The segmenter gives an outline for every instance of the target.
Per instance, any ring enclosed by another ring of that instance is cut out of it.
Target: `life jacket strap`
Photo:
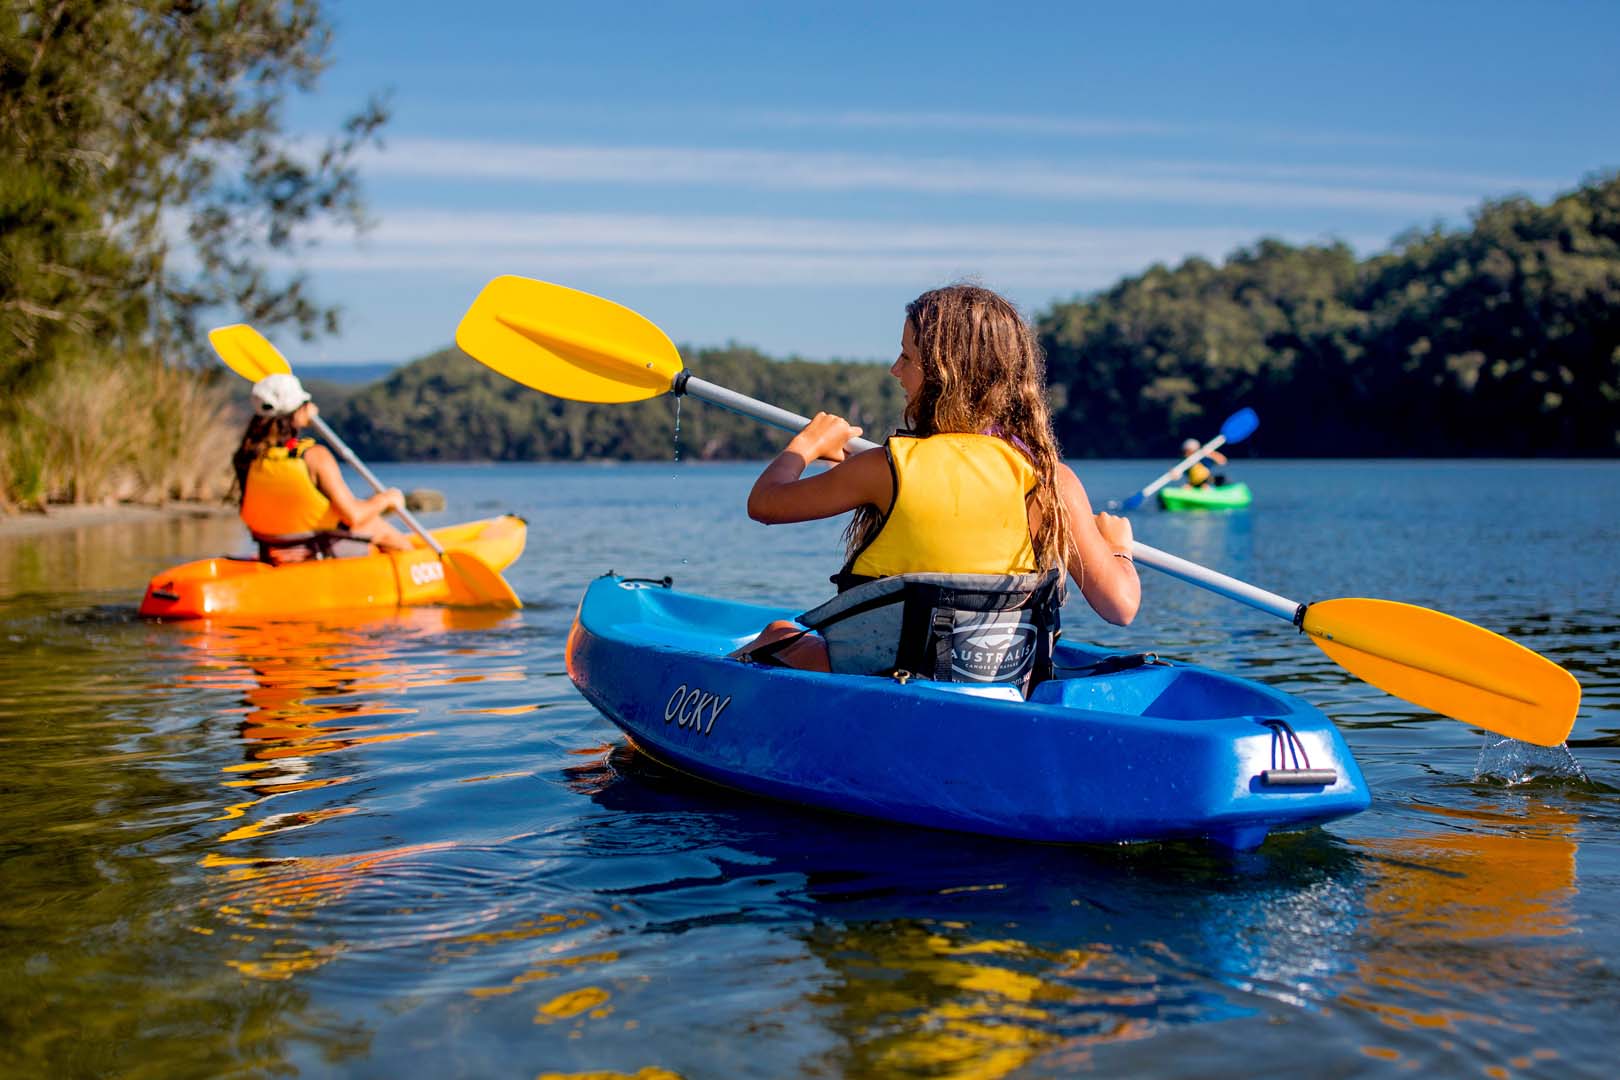
[[[956,610],[953,597],[947,591],[942,591],[938,598],[939,606],[933,608],[930,632],[934,647],[933,678],[937,681],[951,681],[953,653],[952,644],[954,635]]]

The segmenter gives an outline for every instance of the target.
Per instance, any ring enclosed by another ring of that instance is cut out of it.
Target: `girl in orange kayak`
[[[933,589],[941,575],[981,575],[969,584],[1003,580],[1032,595],[1049,586],[1060,603],[1064,569],[1078,583],[1083,597],[1103,619],[1121,626],[1132,621],[1140,603],[1140,587],[1131,554],[1132,528],[1127,518],[1093,512],[1080,480],[1060,459],[1047,408],[1043,359],[1032,331],[1009,301],[983,287],[956,285],[927,292],[907,306],[899,356],[890,370],[905,389],[907,432],[895,433],[884,446],[846,457],[844,446],[862,431],[836,415],[819,413],[760,475],[748,498],[749,517],[766,524],[806,521],[855,512],[846,532],[847,562],[833,581],[844,591],[903,575],[922,575]],[[844,670],[822,635],[808,632],[801,622],[775,621],[736,656],[815,670]],[[978,652],[942,646],[940,596],[930,593],[935,632],[926,644],[901,642],[897,656],[939,657],[930,678],[950,677],[946,667],[972,668]],[[832,462],[826,471],[803,476],[811,461]],[[1056,633],[1056,601],[1050,605],[1050,636]],[[951,602],[959,600],[959,583],[947,582]],[[915,637],[915,618],[907,613],[905,633]]]
[[[258,543],[262,560],[277,565],[333,556],[337,541],[361,541],[390,552],[410,550],[410,541],[380,516],[404,506],[404,497],[396,488],[360,500],[345,484],[337,461],[332,452],[297,433],[312,423],[319,410],[294,374],[273,374],[255,383],[251,392],[255,410],[233,459],[240,499],[240,515]]]

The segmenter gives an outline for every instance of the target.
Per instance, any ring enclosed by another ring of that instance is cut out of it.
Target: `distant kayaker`
[[[854,605],[861,616],[885,605],[900,637],[891,654],[908,663],[881,662],[890,645],[880,641],[867,653],[840,660],[841,644],[828,653],[833,624],[811,620],[823,633],[809,633],[804,624],[778,620],[735,655],[743,658],[819,670],[904,669],[924,677],[993,682],[1028,680],[1025,671],[1010,679],[991,677],[1037,658],[1022,651],[1032,643],[1049,651],[1066,569],[1091,607],[1111,624],[1128,625],[1137,613],[1141,592],[1131,553],[1133,534],[1128,518],[1094,513],[1079,478],[1060,459],[1047,407],[1043,358],[1032,331],[1010,302],[985,288],[958,284],[925,293],[907,306],[899,356],[890,369],[905,391],[907,431],[898,432],[880,447],[846,458],[844,446],[862,431],[840,416],[820,412],[761,474],[747,499],[750,518],[770,525],[855,513],[846,531],[847,560],[835,579],[842,598],[875,595]],[[912,582],[913,575],[984,575],[1001,585],[984,586],[986,579]],[[835,466],[805,477],[807,466],[818,459]]]
[[[404,506],[404,495],[396,488],[360,500],[351,492],[331,451],[298,433],[312,423],[319,410],[294,374],[280,373],[259,380],[252,388],[254,411],[233,460],[240,501],[240,515],[258,543],[261,559],[276,565],[340,554],[339,541],[356,548],[360,542],[388,551],[410,550],[410,541],[380,516]]]
[[[1208,461],[1222,467],[1228,463],[1228,459],[1217,450],[1212,450],[1201,456],[1199,460],[1189,467],[1185,475],[1186,483],[1193,488],[1202,487],[1212,479],[1211,471],[1203,462]],[[1201,445],[1196,439],[1189,438],[1183,441],[1181,452],[1183,459],[1198,452]],[[1225,476],[1213,476],[1216,487],[1225,484]]]

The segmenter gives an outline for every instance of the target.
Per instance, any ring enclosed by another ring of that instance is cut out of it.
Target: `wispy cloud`
[[[1100,287],[1156,262],[1178,262],[1192,253],[1216,259],[1255,239],[1250,231],[1230,228],[1095,228],[1038,226],[901,224],[795,218],[597,214],[526,214],[420,211],[391,212],[359,245],[333,237],[299,261],[327,270],[512,272],[570,281],[585,274],[632,282],[747,285],[827,284],[894,285],[973,275],[998,286],[1063,291]],[[1371,249],[1381,237],[1345,237],[1354,246]],[[1307,235],[1284,235],[1295,243],[1322,239]]]
[[[959,133],[1036,135],[1079,138],[1130,136],[1183,136],[1196,134],[1200,129],[1190,125],[1139,120],[1026,114],[931,111],[842,110],[821,111],[785,110],[747,110],[734,113],[735,118],[762,126],[816,129],[907,131],[941,131]]]
[[[745,131],[876,132],[910,135],[1040,137],[1070,143],[1098,141],[1121,143],[1215,138],[1228,145],[1337,147],[1343,149],[1393,149],[1432,145],[1437,141],[1460,143],[1478,142],[1449,132],[1419,135],[1321,128],[1295,129],[1248,125],[1063,113],[837,108],[721,108],[646,102],[638,105],[636,117],[643,120],[654,113],[671,126],[725,127]],[[622,107],[569,101],[531,104],[577,117],[589,115],[609,127],[624,123]]]
[[[1399,170],[1180,162],[1062,163],[1000,160],[988,163],[955,158],[832,152],[625,146],[574,146],[402,138],[369,158],[364,167],[373,175],[431,177],[464,182],[480,180],[529,181],[538,184],[614,184],[630,186],[697,186],[717,189],[833,192],[878,191],[960,196],[981,195],[1066,202],[1105,202],[1204,207],[1356,211],[1421,217],[1459,214],[1500,189],[1494,178]],[[1513,190],[1542,186],[1535,181],[1504,185]]]
[[[1493,174],[1378,165],[1372,166],[1307,164],[1239,163],[1199,161],[1148,160],[1133,163],[1130,167],[1146,173],[1312,182],[1339,184],[1408,185],[1412,187],[1500,194],[1524,190],[1549,191],[1567,185],[1567,181],[1544,176]]]
[[[1420,145],[1433,140],[1404,135],[1319,129],[1301,130],[1167,122],[1142,119],[1044,114],[957,111],[853,110],[740,110],[731,114],[736,120],[756,126],[785,127],[814,130],[869,130],[901,133],[938,131],[959,134],[1037,136],[1061,139],[1169,139],[1217,136],[1229,143],[1384,148]]]

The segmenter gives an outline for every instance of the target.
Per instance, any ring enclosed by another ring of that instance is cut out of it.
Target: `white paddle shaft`
[[[1136,562],[1296,624],[1305,606],[1295,601],[1249,584],[1136,541],[1132,544],[1132,555]]]
[[[672,393],[685,393],[739,414],[747,416],[783,430],[797,433],[811,422],[807,418],[682,372],[685,378],[677,378]],[[853,453],[875,448],[878,444],[862,438],[853,438],[846,444],[845,451]]]
[[[379,480],[368,468],[320,417],[316,415],[313,424],[322,437],[336,449],[340,456],[366,480],[377,494],[386,490]],[[444,555],[444,549],[435,538],[431,536],[409,511],[402,506],[395,512],[437,555]]]

